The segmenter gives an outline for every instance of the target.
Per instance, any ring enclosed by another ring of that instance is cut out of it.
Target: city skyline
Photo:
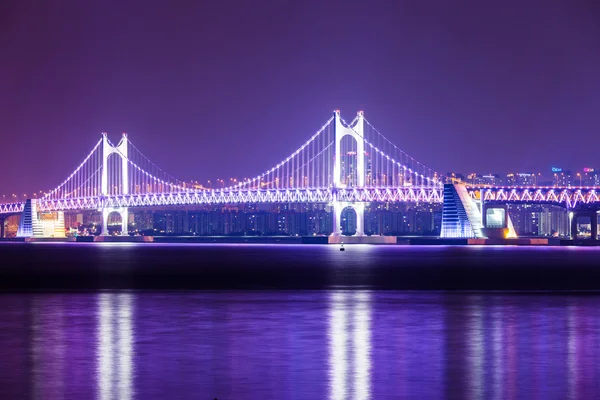
[[[557,186],[561,187],[576,186],[600,186],[600,168],[584,167],[580,169],[571,169],[556,167],[551,167],[550,171],[543,172],[533,171],[512,171],[508,173],[494,172],[461,172],[457,171],[447,172],[439,172],[439,177],[443,181],[452,177],[469,184],[478,183],[473,181],[482,178],[492,178],[492,181],[484,183],[493,185],[516,186]],[[217,189],[230,187],[251,178],[240,176],[232,178],[211,179],[204,182],[192,180],[186,183],[190,188],[201,189]],[[25,193],[8,191],[2,192],[0,187],[0,202],[22,201],[28,198],[40,198],[46,195],[49,191],[43,190],[29,191]],[[516,182],[519,175],[527,175],[521,183]],[[517,176],[514,183],[509,180],[511,176]]]
[[[60,5],[41,4],[34,10],[18,2],[5,6],[1,15],[0,43],[6,50],[0,81],[0,143],[6,150],[3,157],[6,167],[0,173],[0,181],[8,194],[47,190],[66,176],[102,131],[113,138],[124,131],[132,135],[157,164],[183,181],[203,181],[255,175],[267,169],[309,137],[335,108],[348,118],[361,109],[378,129],[409,154],[436,171],[540,171],[555,165],[574,170],[595,164],[600,118],[593,110],[600,101],[600,79],[595,73],[599,63],[596,17],[600,7],[595,3],[511,2],[492,7],[469,1],[459,5],[380,4],[341,8],[329,3],[284,5],[273,2],[269,7],[186,4],[176,8],[151,2],[115,6],[109,2],[94,5],[66,2]]]

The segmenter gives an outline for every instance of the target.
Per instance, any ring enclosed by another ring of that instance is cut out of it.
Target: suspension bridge
[[[460,187],[449,192],[441,175],[404,152],[373,126],[360,110],[352,121],[346,123],[337,109],[331,118],[299,148],[269,170],[231,186],[215,189],[199,189],[165,172],[133,144],[125,133],[116,145],[112,143],[105,132],[80,164],[64,181],[38,199],[0,204],[0,216],[22,214],[19,235],[34,235],[37,213],[94,210],[102,212],[102,235],[108,234],[107,223],[110,214],[117,213],[121,216],[122,234],[126,234],[129,208],[248,203],[324,203],[332,205],[334,236],[341,235],[341,213],[347,207],[353,208],[357,216],[356,236],[364,235],[364,206],[371,202],[411,202],[440,203],[450,194],[460,200],[444,207],[444,214],[455,213],[446,219],[446,236],[479,236],[476,225],[481,223],[482,208],[477,212],[475,202],[527,202],[560,203],[571,209],[578,203],[600,203],[596,188],[484,187]]]

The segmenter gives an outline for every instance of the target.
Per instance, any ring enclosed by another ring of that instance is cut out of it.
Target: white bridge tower
[[[120,194],[127,195],[129,186],[128,179],[128,139],[125,132],[117,146],[112,146],[109,142],[105,131],[103,134],[102,159],[102,169],[101,186],[102,196],[109,196],[109,181],[108,160],[110,155],[114,154],[121,158],[122,163],[121,174],[121,187]],[[122,223],[122,227],[121,231],[122,235],[128,235],[128,211],[127,207],[116,208],[103,206],[100,210],[102,213],[102,235],[108,235],[108,218],[111,213],[116,212],[120,215]]]
[[[335,158],[333,172],[333,236],[341,236],[341,215],[343,210],[348,207],[352,207],[356,213],[357,219],[355,236],[364,236],[364,217],[365,203],[361,202],[350,202],[338,201],[337,189],[348,187],[341,179],[342,168],[341,167],[341,141],[344,136],[349,135],[356,141],[357,149],[356,153],[357,161],[356,167],[357,171],[357,178],[356,183],[357,187],[365,187],[365,166],[364,133],[364,115],[363,111],[359,111],[354,125],[349,127],[342,123],[339,110],[335,110],[334,115],[335,149]]]

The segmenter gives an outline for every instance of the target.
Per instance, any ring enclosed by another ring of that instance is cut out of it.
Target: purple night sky
[[[418,1],[359,2],[307,1],[77,1],[8,0],[0,2],[0,139],[3,167],[0,171],[0,194],[24,193],[56,187],[81,162],[105,130],[114,142],[125,131],[133,143],[161,168],[185,181],[254,176],[267,170],[301,145],[339,108],[344,118],[350,121],[358,110],[364,110],[366,118],[395,144],[436,171],[474,172],[548,171],[552,165],[565,168],[600,167],[600,4],[596,0]]]

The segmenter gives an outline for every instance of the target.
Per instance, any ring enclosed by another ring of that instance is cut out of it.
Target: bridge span
[[[353,208],[357,215],[357,235],[364,235],[363,225],[365,205],[373,202],[444,203],[445,216],[452,207],[464,208],[452,218],[472,219],[469,223],[473,229],[454,233],[471,237],[480,237],[484,234],[476,225],[484,223],[482,204],[516,202],[561,204],[568,209],[575,209],[578,204],[600,204],[597,187],[500,187],[453,185],[458,188],[450,192],[444,187],[443,176],[405,153],[369,123],[361,110],[349,124],[341,118],[340,111],[336,110],[331,118],[312,136],[286,158],[267,171],[231,186],[216,189],[197,188],[168,174],[146,157],[124,134],[116,145],[112,143],[105,132],[78,167],[61,183],[38,199],[19,202],[0,204],[0,216],[22,214],[19,236],[36,235],[34,226],[41,213],[62,213],[69,211],[98,210],[103,215],[102,234],[108,234],[107,221],[111,213],[118,212],[123,222],[122,233],[127,234],[128,209],[132,208],[252,203],[322,203],[332,205],[334,236],[341,236],[341,213],[347,207]],[[447,207],[448,193],[459,196]]]

